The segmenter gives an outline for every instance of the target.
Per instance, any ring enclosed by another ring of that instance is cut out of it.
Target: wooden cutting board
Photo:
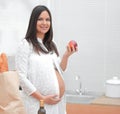
[[[102,97],[97,98],[91,102],[93,103],[91,104],[95,104],[108,105],[115,105],[120,106],[120,98],[113,98],[104,96],[100,96]]]

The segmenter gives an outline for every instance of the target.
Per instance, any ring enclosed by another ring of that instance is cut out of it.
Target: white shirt
[[[55,53],[51,53],[47,54],[40,53],[40,55],[39,55],[35,52],[34,51],[33,46],[28,43],[26,39],[24,39],[21,43],[18,49],[18,51],[16,57],[16,69],[18,72],[21,86],[23,90],[22,98],[23,97],[26,109],[28,114],[37,114],[37,112],[39,108],[39,101],[38,101],[30,95],[37,90],[42,94],[44,95],[57,94],[59,95],[59,87],[57,78],[55,72],[54,67],[56,67],[61,74],[61,70],[59,64],[60,60]],[[61,102],[55,105],[45,105],[47,111],[46,114],[64,114],[65,110],[65,108],[61,105],[65,105],[64,104],[62,100]],[[41,40],[37,40],[41,43],[42,43]]]

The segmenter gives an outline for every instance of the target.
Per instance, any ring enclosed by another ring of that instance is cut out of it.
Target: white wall
[[[54,39],[58,45],[59,50],[62,57],[63,53],[69,40],[73,39],[77,41],[79,46],[79,50],[78,53],[74,54],[69,60],[68,68],[65,73],[64,76],[66,83],[68,89],[75,89],[76,85],[75,76],[79,75],[81,78],[83,89],[86,88],[89,90],[104,91],[104,84],[105,80],[110,78],[116,75],[120,77],[120,33],[120,0],[76,0],[72,1],[68,0],[57,0],[53,1],[47,0],[37,0],[33,2],[33,0],[13,0],[11,3],[9,0],[0,1],[0,52],[5,52],[9,55],[14,55],[16,51],[16,48],[19,42],[25,35],[31,11],[35,5],[40,4],[44,4],[48,6],[52,12],[54,29]]]
[[[76,87],[71,86],[72,84],[76,85],[75,76],[78,75],[80,76],[82,81],[83,89],[86,88],[89,90],[102,91],[105,89],[104,84],[105,80],[113,77],[114,76],[119,76],[120,79],[120,59],[119,61],[120,55],[120,5],[120,1],[118,0],[75,0],[74,2],[69,0],[59,0],[61,1],[56,1],[56,5],[57,5],[54,15],[56,15],[55,31],[56,35],[55,39],[57,40],[61,54],[65,48],[66,43],[67,44],[69,40],[73,39],[77,41],[79,46],[79,49],[78,53],[71,57],[70,60],[69,67],[65,74],[65,79],[66,83],[69,82],[71,83],[67,84],[67,89],[73,89]]]
[[[20,40],[24,38],[24,36],[25,36],[29,21],[29,18],[31,14],[32,8],[39,4],[43,4],[48,6],[49,8],[50,6],[50,0],[35,0],[33,3],[33,0],[12,0],[12,2],[9,0],[1,0],[0,3],[0,52],[4,52],[8,54],[10,56],[15,54],[16,50],[16,48]]]

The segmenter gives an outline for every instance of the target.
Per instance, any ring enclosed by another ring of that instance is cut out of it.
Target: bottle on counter
[[[40,100],[40,107],[38,111],[38,114],[46,114],[46,111],[44,107],[44,101],[42,100]]]

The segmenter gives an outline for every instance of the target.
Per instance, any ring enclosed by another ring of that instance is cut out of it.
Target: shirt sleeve
[[[15,58],[16,68],[17,71],[19,76],[20,86],[22,87],[23,91],[25,91],[26,94],[31,95],[34,91],[35,93],[36,89],[34,85],[29,81],[27,76],[28,72],[27,74],[28,68],[28,60],[30,53],[30,45],[25,38],[20,44],[18,48],[18,50]]]

